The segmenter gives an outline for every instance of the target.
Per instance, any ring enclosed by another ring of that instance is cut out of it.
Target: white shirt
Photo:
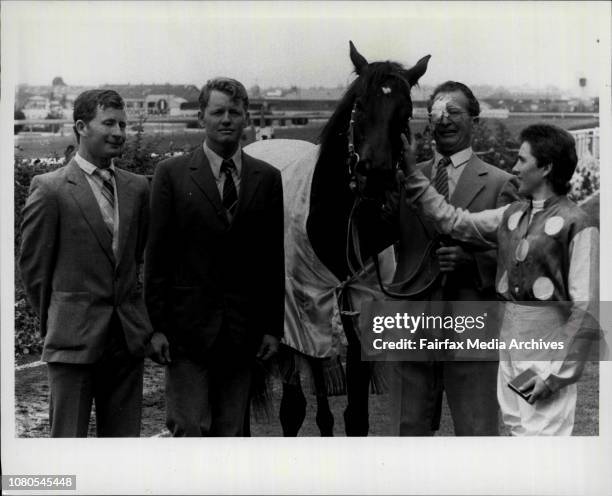
[[[104,219],[106,215],[105,210],[101,206],[105,200],[102,191],[103,185],[102,178],[94,173],[97,167],[85,159],[77,152],[74,157],[75,160],[84,173],[99,206]],[[114,219],[112,219],[113,229],[112,249],[116,258],[118,251],[119,214],[119,204],[115,176],[115,168],[113,162],[109,168],[112,172],[111,179],[115,193],[114,204]]]
[[[221,174],[221,167],[222,163],[225,159],[212,150],[207,145],[205,140],[202,147],[208,160],[214,177],[216,181],[218,190],[221,198],[223,198],[223,188],[226,178],[225,174]],[[240,190],[240,179],[242,167],[241,155],[241,147],[239,146],[236,152],[231,158],[237,168],[232,172],[232,176],[236,188],[236,192],[239,197]]]
[[[449,190],[449,199],[453,194],[458,183],[462,173],[467,163],[471,158],[473,154],[472,147],[468,147],[448,157],[451,159],[452,165],[447,167]],[[434,152],[434,163],[431,176],[432,182],[436,176],[438,166],[440,161],[444,156],[440,154],[436,149]]]

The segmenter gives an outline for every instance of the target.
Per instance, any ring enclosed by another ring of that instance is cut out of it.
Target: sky
[[[553,85],[565,90],[577,90],[579,77],[587,77],[587,92],[594,96],[609,77],[609,66],[610,6],[604,2],[273,2],[27,2],[2,2],[3,28],[10,22],[14,38],[2,45],[13,61],[16,83],[48,84],[60,74],[68,85],[87,85],[133,83],[183,83],[200,85],[212,76],[227,75],[239,79],[247,86],[343,86],[352,79],[352,67],[348,55],[348,43],[350,39],[369,61],[389,59],[411,66],[423,55],[432,54],[428,71],[421,82],[431,86],[450,78],[473,84],[489,84],[494,86],[543,88]]]

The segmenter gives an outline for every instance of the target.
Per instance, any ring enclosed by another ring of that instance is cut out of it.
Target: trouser
[[[510,428],[511,435],[516,436],[547,435],[567,436],[571,435],[573,429],[577,397],[577,384],[572,384],[559,390],[546,399],[536,401],[533,405],[529,403],[509,388],[507,384],[526,369],[531,368],[541,377],[547,377],[552,362],[539,361],[535,362],[521,361],[500,361],[498,377],[498,398],[504,423]]]
[[[96,422],[97,437],[136,437],[140,436],[142,404],[143,374],[144,360],[129,354],[118,319],[113,319],[114,323],[107,348],[100,360],[93,364],[79,364],[52,362],[47,364],[50,389],[50,402],[49,406],[51,437],[87,437],[92,404],[95,400]]]
[[[405,361],[391,364],[391,405],[393,416],[392,421],[397,430],[394,434],[402,436],[423,436],[432,435],[439,427],[443,393],[445,392],[453,421],[456,436],[499,436],[499,426],[498,407],[496,395],[498,362]]]
[[[166,394],[167,426],[174,437],[227,436],[245,436],[250,434],[247,428],[252,375],[253,357],[244,350],[234,350],[227,344],[216,343],[206,360],[199,360],[180,354],[173,354],[172,361],[166,368]]]
[[[506,385],[513,379],[529,367],[543,379],[559,367],[560,362],[550,359],[550,351],[535,349],[531,350],[500,350],[500,358],[498,378],[498,397],[504,423],[509,427],[512,435],[571,435],[573,427],[577,396],[577,387],[575,383],[564,387],[545,399],[537,400],[532,406],[514,392]],[[541,339],[546,342],[563,339],[567,346],[568,340],[566,333],[566,317],[560,305],[542,306],[532,306],[506,303],[503,323],[500,335],[501,340],[509,344],[513,338],[520,342],[526,342],[532,339]]]

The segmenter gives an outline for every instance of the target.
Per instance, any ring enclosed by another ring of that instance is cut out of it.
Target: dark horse
[[[395,171],[401,158],[402,151],[401,132],[409,135],[408,122],[412,115],[411,89],[426,71],[429,56],[424,57],[412,68],[406,69],[398,63],[389,61],[368,63],[350,41],[350,57],[358,76],[348,89],[321,134],[319,155],[314,168],[310,192],[310,205],[306,225],[307,236],[318,259],[341,281],[347,280],[362,261],[379,252],[393,243],[392,234],[383,231],[379,220],[386,193],[395,189]],[[342,314],[341,319],[348,343],[346,367],[347,405],[344,415],[346,435],[365,436],[369,431],[368,410],[371,364],[361,361],[359,340],[352,318]],[[306,399],[299,384],[284,383],[280,414],[284,436],[296,436],[305,418]],[[333,435],[333,416],[329,407],[323,372],[322,359],[306,357],[310,365],[317,395],[317,423],[322,435]],[[354,219],[359,233],[358,244],[347,251],[348,218]],[[264,146],[275,146],[272,140]],[[356,198],[360,200],[354,210]],[[339,302],[341,308],[346,302]]]

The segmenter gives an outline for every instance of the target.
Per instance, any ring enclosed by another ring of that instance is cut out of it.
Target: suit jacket
[[[145,266],[145,288],[146,300],[154,329],[167,335],[172,349],[197,359],[204,359],[223,328],[225,336],[235,349],[249,352],[259,344],[264,333],[281,337],[283,333],[284,303],[283,197],[280,171],[268,164],[242,153],[242,168],[238,204],[232,223],[227,220],[215,179],[202,147],[198,147],[193,153],[163,161],[156,168],[152,185],[151,208],[152,219]]]
[[[112,316],[115,312],[122,326],[128,348],[133,355],[143,356],[152,332],[144,303],[143,293],[138,284],[139,265],[142,261],[148,226],[148,182],[146,178],[116,168],[115,180],[119,214],[118,252],[115,258],[98,203],[84,173],[74,159],[62,168],[33,178],[23,213],[21,252],[19,262],[23,281],[30,302],[40,318],[40,333],[45,338],[42,359],[49,362],[93,363],[103,354]]]
[[[435,252],[440,245],[440,239],[434,228],[419,217],[414,209],[407,205],[402,191],[399,212],[399,226],[400,226],[397,269],[393,281],[396,289],[403,293],[408,292],[425,291],[417,298],[426,299],[432,295],[432,291],[439,290],[440,272]],[[514,176],[481,160],[474,154],[465,166],[458,183],[450,199],[450,204],[475,212],[498,207],[518,199],[517,180]],[[472,301],[495,300],[496,250],[478,251],[466,245],[466,249],[474,254],[476,270],[472,267],[448,274],[443,295],[438,294],[435,299]],[[426,176],[430,178],[434,159],[418,164]]]

